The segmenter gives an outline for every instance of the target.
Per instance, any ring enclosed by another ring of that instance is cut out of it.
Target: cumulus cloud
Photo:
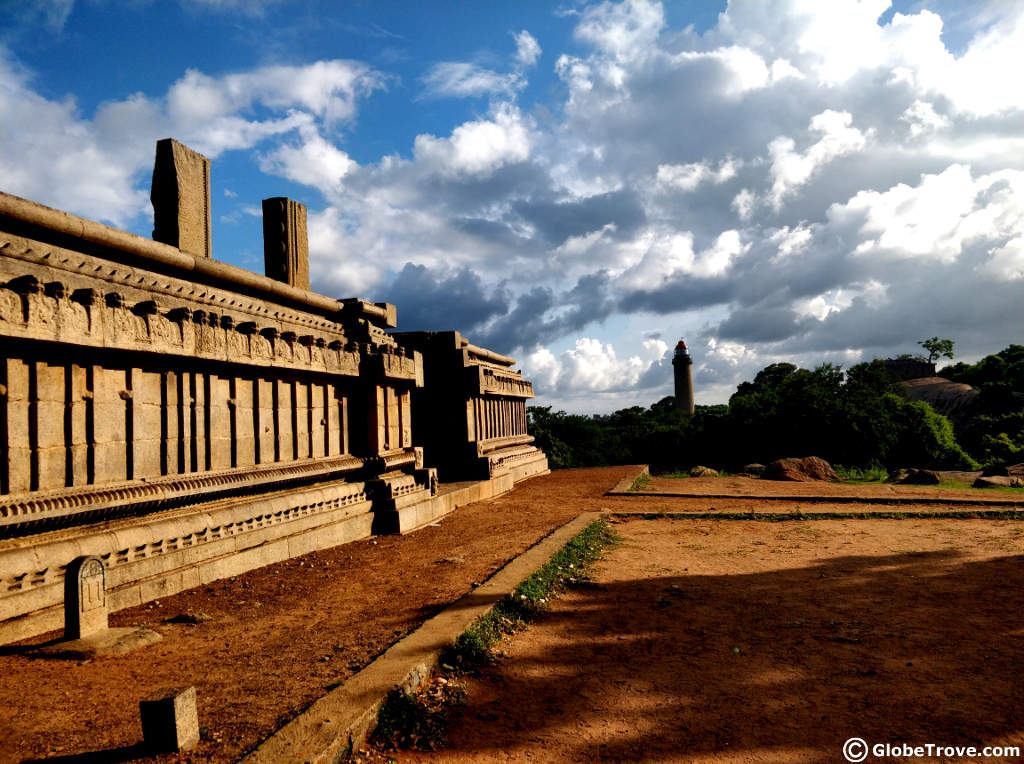
[[[771,171],[773,181],[769,199],[777,211],[785,197],[807,182],[816,171],[835,158],[864,149],[868,136],[851,125],[852,117],[851,113],[826,110],[810,119],[809,131],[822,137],[803,152],[794,151],[795,143],[790,137],[780,137],[769,143],[769,152],[772,160]]]
[[[190,69],[170,87],[162,99],[139,94],[99,104],[91,118],[81,113],[72,97],[52,101],[34,92],[30,76],[0,54],[0,126],[6,149],[0,157],[0,168],[5,190],[122,226],[148,211],[148,189],[136,187],[139,180],[151,166],[155,141],[171,134],[212,159],[229,150],[250,149],[274,137],[299,133],[299,145],[282,145],[258,161],[264,168],[303,183],[336,182],[347,172],[344,153],[319,137],[317,124],[326,129],[355,119],[357,100],[384,86],[386,78],[364,64],[340,60],[315,62],[306,66],[274,66],[215,77]],[[267,116],[256,116],[256,108],[270,112]]]
[[[413,152],[417,161],[434,168],[440,173],[447,175],[484,175],[489,174],[507,164],[525,161],[530,155],[531,145],[530,124],[513,105],[505,105],[495,111],[491,119],[483,119],[465,123],[455,128],[450,136],[440,138],[427,134],[416,136]]]
[[[916,351],[915,339],[949,335],[968,359],[1019,341],[1020,286],[1024,275],[1024,93],[1006,79],[1024,63],[1024,9],[1014,4],[890,13],[888,0],[732,2],[707,32],[671,28],[662,4],[648,0],[589,4],[560,19],[573,34],[571,50],[524,30],[512,33],[506,62],[436,61],[422,78],[423,97],[482,97],[487,106],[442,129],[422,130],[409,144],[370,159],[346,145],[363,101],[388,85],[390,75],[356,61],[325,61],[263,67],[221,76],[187,70],[160,97],[140,95],[103,104],[88,116],[72,100],[43,97],[10,55],[0,55],[0,172],[7,190],[121,224],[147,206],[141,175],[151,160],[153,139],[173,134],[215,158],[229,151],[246,152],[262,171],[307,187],[313,284],[325,293],[395,300],[402,328],[456,326],[476,341],[519,356],[547,402],[596,411],[672,392],[666,341],[685,335],[694,354],[698,403],[719,402],[760,367],[774,361],[852,363],[861,358]],[[534,76],[548,57],[560,87],[547,89],[542,103],[525,103],[527,75]]]
[[[535,387],[542,395],[567,398],[588,397],[595,393],[619,393],[636,389],[647,371],[665,357],[668,351],[667,345],[661,340],[649,340],[641,342],[643,353],[620,358],[612,344],[590,337],[582,337],[576,340],[574,346],[556,355],[547,348],[537,348],[523,359],[523,371],[535,380]]]

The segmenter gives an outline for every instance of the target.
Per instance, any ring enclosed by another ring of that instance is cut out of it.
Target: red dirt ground
[[[786,511],[787,502],[666,498],[606,497],[604,493],[637,468],[614,468],[562,471],[528,481],[506,496],[461,508],[435,525],[405,536],[368,539],[268,567],[112,615],[112,626],[147,625],[164,635],[163,641],[142,651],[83,663],[28,658],[18,646],[0,649],[0,763],[39,759],[73,762],[118,760],[139,755],[138,701],[160,687],[195,684],[205,739],[181,761],[234,761],[334,685],[352,675],[389,646],[555,528],[585,510],[703,512],[735,506]],[[1006,624],[1017,624],[1012,610],[975,617],[964,630],[964,643],[979,639],[996,658],[994,638],[1006,636]],[[942,523],[958,529],[974,522],[1000,530],[995,535],[1020,555],[1018,524],[1006,521],[928,520],[922,524]],[[946,601],[968,605],[984,593],[973,579],[943,578]],[[889,579],[877,572],[852,578],[861,600],[885,598]],[[681,520],[652,526],[677,530],[692,522],[728,535],[745,524],[763,530],[773,526],[760,523]],[[742,729],[744,711],[760,685],[746,686],[724,727]],[[1019,556],[1011,556],[973,570],[998,569],[1005,582],[1019,579]],[[165,623],[166,618],[189,612],[209,614],[213,620],[194,626]],[[741,581],[790,581],[770,569],[760,572],[738,568]],[[852,539],[887,521],[864,520],[848,524]],[[942,623],[951,620],[947,613],[923,610],[911,602],[910,613]],[[803,650],[814,653],[821,643],[813,634],[828,633],[816,620]],[[821,713],[842,716],[855,710],[854,700]],[[864,548],[857,554],[869,560],[885,552]],[[767,559],[784,559],[792,553],[782,546]],[[625,617],[634,611],[628,601],[614,607]],[[551,665],[568,662],[573,653],[563,650]],[[815,543],[806,541],[802,555],[816,555]],[[988,702],[970,692],[967,698],[989,710]],[[784,695],[780,689],[767,697],[780,704]],[[851,505],[815,505],[848,512]],[[970,557],[980,552],[968,543],[962,552]],[[58,635],[52,634],[28,641],[36,645]],[[776,540],[768,539],[761,550],[768,554]],[[831,520],[805,525],[823,530]],[[763,606],[746,601],[760,618]],[[959,677],[950,684],[953,694],[964,680]],[[680,560],[698,550],[679,549]],[[814,682],[792,685],[797,693]],[[811,717],[803,711],[796,717],[804,723]],[[724,585],[731,573],[716,574]],[[723,492],[717,482],[709,493]],[[1020,612],[1020,601],[1007,599]],[[788,523],[778,529],[805,527]]]
[[[599,761],[700,762],[842,762],[842,743],[855,735],[873,744],[1024,745],[1024,587],[1024,526],[1013,521],[927,519],[782,522],[635,519],[616,525],[624,541],[600,562],[592,586],[577,587],[555,601],[549,614],[502,646],[508,658],[467,683],[469,702],[445,749],[433,754],[400,753],[400,762]],[[955,756],[924,759],[930,761],[981,760]],[[869,757],[868,762],[909,760]],[[1020,761],[1020,756],[985,760]]]

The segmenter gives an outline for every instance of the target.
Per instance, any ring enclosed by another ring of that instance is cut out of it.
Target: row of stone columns
[[[348,454],[348,393],[331,381],[223,376],[214,373],[107,367],[81,363],[57,363],[8,357],[0,360],[0,421],[6,453],[0,461],[0,493],[14,493],[243,467]],[[392,417],[393,427],[409,429],[408,397],[406,393],[404,419]],[[390,443],[411,441],[411,431],[387,436]]]
[[[481,396],[474,399],[475,421],[477,440],[487,440],[527,434],[526,403],[525,399],[507,398],[496,396]]]

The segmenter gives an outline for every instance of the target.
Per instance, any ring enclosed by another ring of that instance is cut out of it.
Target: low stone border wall
[[[407,533],[439,519],[460,506],[502,495],[526,478],[548,473],[546,469],[520,477],[510,472],[493,479],[470,482],[455,489],[409,502],[394,511],[375,511],[362,483],[339,482],[215,502],[195,508],[178,510],[6,540],[0,546],[0,645],[64,628],[64,570],[74,558],[92,554],[102,559],[107,571],[109,608],[114,612],[253,569],[376,534]]]
[[[596,512],[586,512],[559,528],[509,563],[488,580],[393,646],[363,670],[323,697],[265,741],[241,761],[247,764],[279,764],[283,762],[308,762],[318,764],[335,761],[346,751],[354,750],[366,737],[373,725],[378,711],[387,694],[397,686],[409,691],[419,685],[436,666],[442,650],[477,619],[487,613],[494,605],[546,562],[565,544],[601,515]]]
[[[633,492],[628,489],[639,476],[645,474],[650,475],[649,465],[637,465],[635,471],[631,471],[628,475],[623,478],[610,490],[605,495],[611,496],[630,495],[628,496],[643,495],[652,495],[652,494],[640,492]]]

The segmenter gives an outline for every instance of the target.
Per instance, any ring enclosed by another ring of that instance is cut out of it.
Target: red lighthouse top
[[[681,338],[678,342],[675,349],[677,350],[681,350],[685,351],[687,350],[687,346],[685,342]]]

